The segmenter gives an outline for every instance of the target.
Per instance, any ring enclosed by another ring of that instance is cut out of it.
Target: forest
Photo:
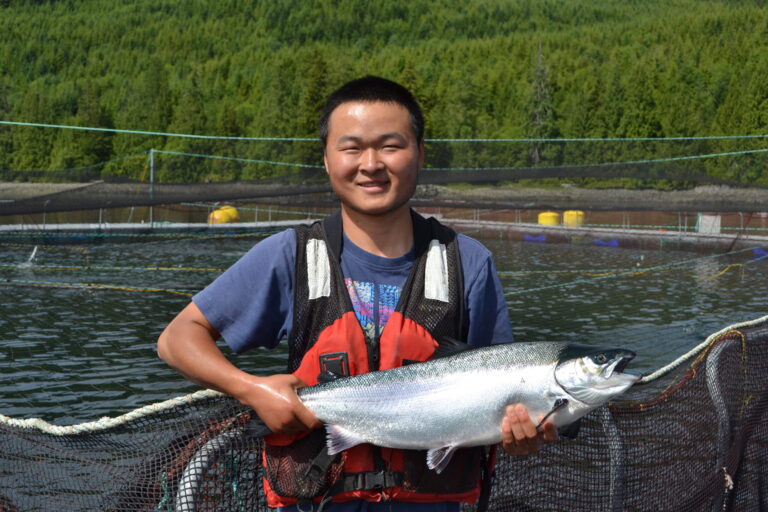
[[[179,0],[78,0],[32,1],[0,0],[0,181],[27,180],[148,179],[150,155],[154,180],[168,182],[218,181],[313,175],[321,161],[322,150],[316,140],[316,120],[325,95],[348,79],[367,74],[382,75],[411,87],[425,110],[428,142],[427,167],[436,172],[453,169],[496,169],[496,176],[512,182],[544,168],[579,185],[590,181],[665,188],[691,186],[683,177],[696,175],[743,185],[768,185],[768,19],[764,1],[698,0],[391,0],[375,4],[362,0],[307,1]],[[100,131],[28,126],[22,123],[108,129]],[[176,133],[220,138],[173,137]]]

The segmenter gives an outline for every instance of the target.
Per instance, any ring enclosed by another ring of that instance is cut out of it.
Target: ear
[[[425,143],[423,139],[422,140],[419,144],[419,151],[418,168],[419,172],[423,167],[425,158]]]
[[[329,174],[328,165],[328,160],[327,153],[325,150],[323,153],[323,157],[324,167],[326,174]]]

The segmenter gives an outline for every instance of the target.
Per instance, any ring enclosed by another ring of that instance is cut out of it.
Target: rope
[[[43,251],[64,251],[79,252],[82,254],[87,254],[89,249],[85,247],[67,246],[39,246],[36,244],[31,243],[27,245],[12,245],[4,244],[0,245],[1,248],[9,249],[14,250],[23,250],[28,251],[31,245],[34,245]]]
[[[164,154],[197,158],[231,161],[279,166],[320,169],[324,169],[323,165],[254,159],[216,155],[180,152],[152,149],[144,152],[130,155],[103,162],[96,163],[85,167],[45,170],[5,170],[1,172],[63,172],[88,169],[104,165],[116,161],[147,154],[151,151],[158,154]],[[607,167],[627,165],[642,165],[646,164],[693,160],[763,153],[767,153],[768,149],[749,150],[693,155],[655,159],[636,160],[615,162],[607,162],[573,165],[565,165],[545,166],[549,169],[577,169],[597,167]],[[533,171],[538,170],[542,167],[531,166],[515,167],[495,167],[424,167],[422,171],[431,172],[462,171]]]
[[[312,168],[323,169],[324,165],[313,165],[301,163],[294,163],[274,161],[251,159],[235,157],[189,153],[160,150],[153,150],[155,153],[166,154],[181,156],[186,156],[209,159],[214,159],[252,163],[256,163],[281,166]]]
[[[688,352],[679,357],[667,365],[644,377],[636,384],[646,384],[669,373],[679,366],[697,355],[709,346],[712,342],[730,331],[737,330],[742,328],[749,327],[768,321],[768,315],[756,319],[735,324],[724,328],[719,331],[708,336],[706,340]]]
[[[42,265],[35,264],[30,266],[25,266],[0,264],[0,269],[11,270],[38,271],[91,271],[95,270],[106,271],[172,271],[201,272],[224,272],[226,268],[188,267],[166,267],[158,266],[136,267],[106,266],[82,266],[74,265],[64,266]]]
[[[715,279],[723,275],[729,271],[733,269],[737,269],[737,268],[743,272],[744,266],[743,264],[732,264],[727,266],[721,271],[714,275],[708,277],[700,278],[702,277],[697,277],[698,280],[707,281]]]
[[[113,233],[97,232],[93,233],[89,232],[53,232],[47,231],[43,232],[46,237],[55,238],[87,237],[90,238],[143,238],[178,239],[197,239],[236,238],[265,237],[277,231],[271,229],[267,231],[263,231],[246,233],[228,233],[206,234],[184,233],[172,234],[174,233]],[[26,239],[33,235],[39,235],[41,231],[33,231],[31,230],[26,232],[2,233],[3,238],[11,238]],[[33,245],[33,242],[28,245]]]
[[[84,289],[88,290],[92,289],[154,293],[166,293],[190,297],[195,293],[190,291],[167,289],[157,288],[148,288],[128,287],[116,285],[89,283],[68,283],[54,282],[32,281],[13,281],[9,280],[0,282],[0,286],[28,286],[35,287],[58,288]]]
[[[514,142],[524,143],[547,142],[655,142],[678,141],[725,140],[759,139],[768,138],[768,134],[757,134],[755,135],[737,135],[673,137],[618,137],[574,138],[443,138],[425,139],[426,142]]]
[[[238,211],[249,211],[288,214],[294,214],[302,217],[313,216],[325,217],[331,214],[302,210],[287,210],[275,208],[255,207],[245,207],[237,205],[236,207]],[[216,203],[194,203],[184,202],[186,203],[179,203],[184,206],[188,206],[206,208],[220,208],[224,203],[220,202]]]
[[[254,141],[317,141],[317,138],[297,138],[275,137],[247,137],[219,136],[201,135],[178,133],[162,132],[142,130],[133,130],[110,128],[52,124],[8,121],[0,120],[0,124],[6,125],[19,126],[63,129],[116,133],[170,137],[212,140],[231,140]]]
[[[702,257],[683,260],[664,265],[655,266],[642,269],[631,269],[610,271],[602,275],[595,276],[590,279],[579,279],[565,283],[539,287],[509,292],[504,293],[506,297],[523,294],[528,294],[532,292],[544,290],[569,287],[576,284],[583,284],[598,280],[630,275],[639,275],[651,272],[660,271],[667,271],[683,265],[687,266],[691,264],[699,261],[731,255],[754,250],[751,247],[728,253],[711,255]],[[754,263],[758,260],[752,260],[742,265]],[[722,271],[718,276],[726,272]]]
[[[759,139],[768,138],[768,134],[753,135],[666,137],[610,138],[475,138],[471,139],[465,138],[445,138],[425,139],[426,142],[563,142],[578,142],[649,141],[685,141]],[[249,137],[217,136],[138,130],[53,124],[0,120],[0,124],[4,125],[49,128],[143,135],[213,140],[271,141],[317,141],[317,138],[277,137]]]
[[[104,417],[96,421],[86,422],[68,426],[60,426],[49,423],[40,418],[16,419],[0,414],[0,423],[12,427],[35,429],[48,434],[59,436],[87,433],[111,429],[135,420],[178,407],[198,402],[207,399],[223,396],[220,392],[212,390],[201,390],[191,394],[174,398],[161,402],[145,406],[116,417]]]
[[[748,150],[729,152],[694,155],[656,159],[637,160],[617,162],[607,162],[587,164],[550,166],[546,166],[546,168],[559,169],[576,169],[592,167],[606,167],[624,165],[639,165],[653,163],[681,161],[742,155],[768,152],[768,149],[756,149],[754,150]],[[516,171],[537,170],[541,167],[529,166],[524,167],[497,167],[475,168],[468,167],[462,168],[429,168],[425,167],[423,171]]]
[[[148,152],[147,150],[142,152],[132,154],[93,164],[80,167],[56,169],[55,170],[33,169],[27,169],[23,172],[66,172],[86,170],[103,166],[115,162],[122,161],[127,159],[142,156],[140,157],[145,157]],[[0,172],[8,172],[12,170],[5,169]]]

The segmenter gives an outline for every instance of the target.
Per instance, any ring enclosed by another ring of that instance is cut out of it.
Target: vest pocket
[[[324,429],[316,429],[306,436],[286,446],[279,446],[265,445],[265,457],[266,461],[265,476],[273,492],[279,496],[300,499],[310,499],[324,494],[340,477],[343,467],[343,457],[337,456],[328,464],[327,454],[324,450],[326,446],[326,438]]]

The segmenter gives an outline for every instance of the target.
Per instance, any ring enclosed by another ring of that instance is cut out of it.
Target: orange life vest
[[[322,221],[296,229],[297,247],[293,328],[289,340],[289,370],[309,385],[317,384],[319,375],[326,370],[337,375],[355,375],[371,371],[389,369],[430,358],[442,339],[465,340],[462,276],[456,234],[433,219],[426,219],[413,212],[416,258],[395,309],[378,338],[367,338],[356,317],[345,285],[338,258],[342,239],[341,218],[338,213]],[[379,448],[368,444],[358,445],[331,459],[325,450],[325,434],[321,428],[299,438],[277,435],[267,436],[264,454],[266,493],[269,507],[285,506],[309,499],[317,501],[325,497],[337,502],[359,499],[370,501],[392,500],[418,502],[455,501],[473,503],[479,497],[485,456],[481,447],[458,450],[448,467],[439,475],[426,467],[426,451]]]

